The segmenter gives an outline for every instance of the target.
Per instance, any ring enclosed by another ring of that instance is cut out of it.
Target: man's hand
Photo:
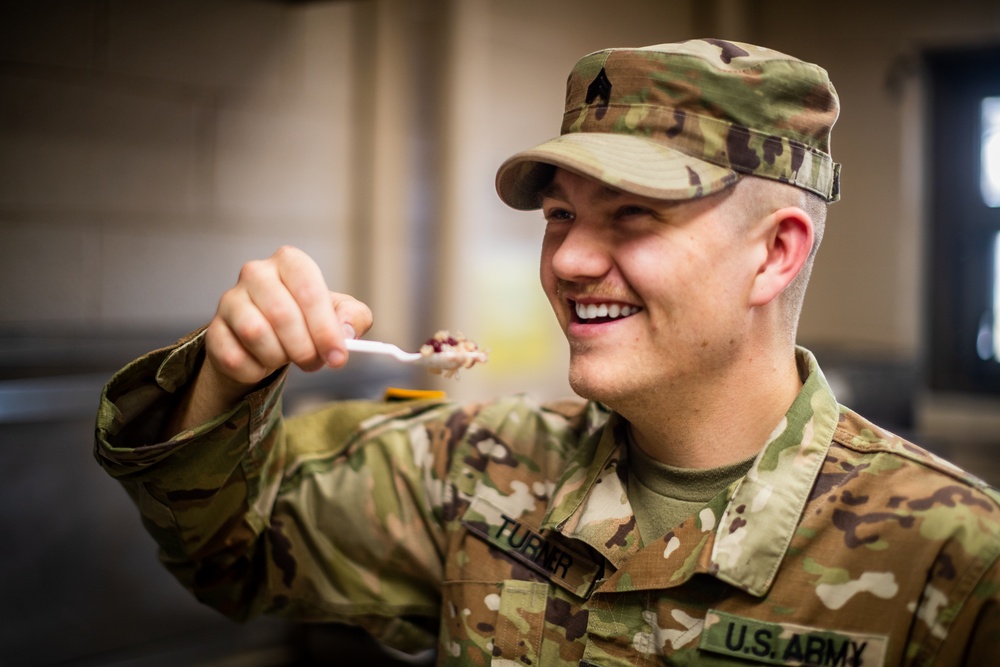
[[[325,365],[338,368],[346,362],[347,354],[344,343],[350,329],[360,335],[370,328],[373,316],[367,306],[349,296],[330,292],[316,263],[301,250],[284,246],[268,259],[249,262],[243,266],[237,284],[222,296],[217,312],[206,332],[206,359],[221,375],[236,383],[254,385],[280,367],[292,363],[307,371],[317,370]]]
[[[347,362],[344,339],[365,333],[372,325],[372,313],[365,304],[347,295],[330,292],[317,264],[303,252],[293,247],[283,247],[268,259],[249,262],[242,267],[237,284],[221,297],[217,311],[206,332],[206,357],[201,369],[170,426],[170,435],[203,422],[229,408],[272,372],[288,364],[294,364],[309,372],[327,366],[338,368]]]

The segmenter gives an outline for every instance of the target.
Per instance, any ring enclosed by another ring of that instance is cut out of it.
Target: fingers
[[[268,260],[248,263],[241,272],[240,283],[244,288],[250,304],[234,303],[241,308],[239,315],[246,318],[245,333],[240,338],[250,343],[255,355],[262,364],[275,367],[291,362],[307,370],[314,370],[324,364],[317,347],[326,344],[332,330],[337,326],[336,317],[329,307],[326,297],[328,291],[320,269],[307,255],[293,248],[282,248]]]
[[[271,370],[260,363],[254,355],[250,353],[221,315],[217,314],[208,326],[206,333],[206,362],[220,375],[242,385],[253,385],[269,375]]]
[[[237,285],[223,295],[216,315],[208,329],[206,343],[208,357],[217,370],[232,380],[245,384],[256,383],[278,368],[292,362],[305,370],[315,370],[325,365],[339,367],[346,363],[345,327],[362,334],[371,326],[371,313],[367,306],[347,295],[330,293],[317,263],[300,250],[285,247],[266,260],[248,262],[241,271]]]

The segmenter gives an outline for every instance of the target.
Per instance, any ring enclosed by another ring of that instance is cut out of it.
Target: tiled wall
[[[292,8],[279,3],[214,0],[40,0],[4,3],[0,13],[0,285],[0,329],[15,330],[49,326],[92,329],[194,325],[208,319],[221,292],[233,283],[243,260],[268,255],[284,242],[304,246],[318,259],[332,281],[344,282],[347,264],[343,244],[349,179],[352,3],[321,3]]]

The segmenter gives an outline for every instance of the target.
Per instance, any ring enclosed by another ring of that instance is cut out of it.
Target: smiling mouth
[[[582,323],[595,324],[619,320],[630,316],[640,311],[641,307],[617,303],[584,303],[569,301],[575,316],[575,320]]]

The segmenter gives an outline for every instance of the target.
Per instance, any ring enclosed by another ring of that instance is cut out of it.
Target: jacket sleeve
[[[967,558],[956,559],[943,553],[939,555],[936,565],[938,580],[949,577],[957,584],[955,589],[963,593],[951,598],[928,586],[922,599],[913,603],[917,619],[930,625],[929,640],[918,646],[908,647],[912,665],[930,665],[975,667],[981,665],[993,665],[1000,654],[1000,537],[995,524],[986,517],[974,518],[972,513],[964,514],[957,512],[948,516],[957,528],[956,532],[963,535]],[[989,489],[985,492],[993,499],[997,498],[996,491]],[[989,514],[997,512],[997,505],[992,505]],[[987,508],[985,502],[980,507]]]
[[[362,626],[388,644],[408,651],[433,644],[433,621],[438,615],[445,533],[442,517],[450,494],[447,476],[452,450],[472,413],[438,401],[398,403],[347,402],[286,422],[281,416],[280,396],[285,377],[280,371],[228,412],[162,443],[159,437],[179,390],[191,378],[203,354],[203,336],[197,335],[132,362],[110,380],[102,395],[97,419],[95,454],[102,467],[123,485],[138,507],[144,525],[159,545],[160,560],[199,600],[240,621],[266,612],[302,620],[346,622]]]
[[[956,625],[959,629],[957,642],[964,652],[964,658],[960,664],[969,667],[992,664],[1000,652],[1000,561],[994,561],[978,584],[957,618]],[[949,664],[947,654],[939,664]]]

